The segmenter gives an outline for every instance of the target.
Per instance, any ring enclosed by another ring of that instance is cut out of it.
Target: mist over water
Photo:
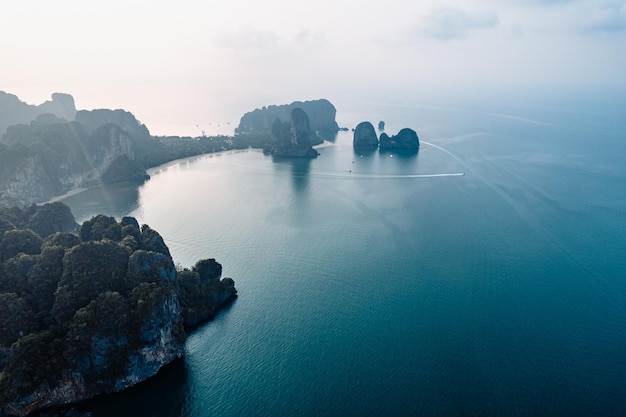
[[[351,127],[359,121],[385,121],[389,135],[407,126],[416,130],[423,144],[418,153],[354,151],[351,132],[341,132],[316,160],[273,159],[254,149],[197,157],[152,170],[150,180],[138,188],[116,187],[94,189],[67,199],[79,222],[101,212],[118,217],[131,214],[161,233],[177,263],[189,267],[199,258],[215,257],[224,267],[224,276],[234,277],[240,297],[214,320],[191,335],[186,346],[186,357],[145,385],[108,400],[83,405],[97,416],[132,415],[208,416],[273,415],[546,415],[621,415],[626,411],[626,281],[626,241],[626,138],[625,103],[613,102],[603,110],[600,100],[535,103],[503,102],[471,107],[429,106],[407,102],[337,104],[339,124]]]

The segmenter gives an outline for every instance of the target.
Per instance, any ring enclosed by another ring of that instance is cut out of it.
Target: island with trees
[[[403,128],[395,135],[390,136],[384,132],[381,133],[379,138],[371,122],[365,121],[358,124],[354,130],[353,139],[353,147],[363,149],[374,149],[378,148],[381,150],[401,150],[418,151],[420,144],[417,133],[413,129],[407,128]],[[378,126],[380,130],[384,129],[384,122],[380,121]]]
[[[23,416],[45,408],[62,406],[82,401],[100,394],[120,391],[153,376],[165,365],[182,356],[187,332],[213,317],[221,307],[237,296],[232,278],[221,278],[222,266],[214,259],[201,259],[191,268],[175,267],[168,248],[159,234],[147,225],[140,226],[133,217],[125,217],[119,220],[99,214],[78,227],[68,207],[60,202],[37,206],[0,208],[0,415]]]

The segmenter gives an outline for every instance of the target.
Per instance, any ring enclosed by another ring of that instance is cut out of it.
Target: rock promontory
[[[282,122],[279,118],[275,119],[271,130],[274,140],[272,145],[266,151],[275,156],[285,157],[314,158],[318,156],[317,152],[312,146],[312,138],[317,137],[311,128],[309,119],[307,113],[299,107],[291,109],[289,122]]]
[[[186,331],[211,318],[220,307],[237,296],[233,279],[221,278],[222,266],[214,259],[203,259],[190,269],[176,268],[162,237],[147,225],[140,226],[136,219],[127,216],[119,221],[99,214],[78,227],[68,207],[58,202],[50,205],[0,209],[0,416],[25,416],[38,410],[80,402],[98,395],[120,391],[153,376],[165,365],[183,355]]]

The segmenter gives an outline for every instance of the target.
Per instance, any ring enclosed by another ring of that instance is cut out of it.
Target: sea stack
[[[355,129],[354,132],[353,146],[356,148],[377,148],[379,144],[378,138],[374,127],[371,122],[366,121],[358,124]]]
[[[416,132],[409,128],[404,128],[398,132],[398,134],[391,137],[385,133],[382,133],[380,137],[380,144],[379,142],[380,149],[410,149],[412,150],[419,149],[419,139]]]

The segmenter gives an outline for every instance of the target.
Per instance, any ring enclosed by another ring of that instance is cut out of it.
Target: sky
[[[201,130],[229,133],[245,112],[266,105],[326,97],[336,104],[353,100],[423,100],[457,94],[471,95],[492,93],[505,94],[552,89],[624,89],[626,85],[626,1],[606,0],[456,0],[442,1],[388,0],[384,1],[320,0],[303,2],[295,0],[183,0],[158,2],[138,0],[81,1],[77,0],[7,0],[0,15],[0,88],[31,104],[40,104],[56,91],[72,94],[79,109],[125,108],[147,125],[153,134],[194,134]]]

